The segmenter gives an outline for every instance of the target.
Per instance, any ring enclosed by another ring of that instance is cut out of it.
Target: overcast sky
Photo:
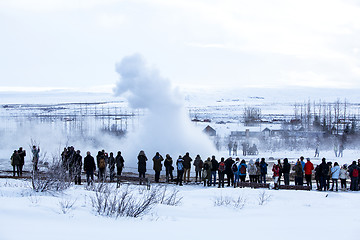
[[[67,0],[0,0],[0,90],[9,90],[21,86],[27,87],[93,89],[109,89],[114,86],[119,77],[115,70],[115,65],[124,57],[136,53],[141,54],[148,63],[158,69],[161,75],[169,79],[175,84],[197,85],[254,86],[258,87],[279,86],[296,86],[360,88],[360,1],[342,0],[223,0],[147,0],[87,0],[83,1]]]

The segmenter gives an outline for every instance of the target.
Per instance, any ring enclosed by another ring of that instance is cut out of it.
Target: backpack
[[[100,158],[99,164],[99,168],[102,169],[106,167],[105,159],[104,158]]]
[[[219,170],[221,172],[225,171],[225,163],[224,162],[220,162],[219,165],[218,171]]]
[[[359,172],[358,168],[354,168],[352,173],[353,177],[359,177]]]
[[[182,161],[178,161],[177,166],[177,170],[182,171],[184,167],[183,166],[183,162]]]
[[[240,170],[240,174],[241,174],[245,175],[246,173],[246,169],[245,165],[241,165]]]
[[[232,166],[232,170],[233,172],[237,172],[238,171],[238,167],[235,162]]]

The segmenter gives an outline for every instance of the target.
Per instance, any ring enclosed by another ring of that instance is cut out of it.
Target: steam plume
[[[125,147],[124,155],[133,160],[133,166],[136,161],[137,154],[142,148],[151,158],[157,151],[164,155],[170,153],[175,160],[180,153],[182,155],[189,151],[192,156],[201,153],[203,158],[214,154],[216,150],[210,140],[198,129],[193,126],[183,105],[183,97],[178,90],[172,88],[170,81],[160,76],[159,72],[153,68],[149,68],[141,56],[137,54],[131,56],[125,57],[121,62],[117,64],[116,69],[120,76],[120,80],[114,90],[116,95],[122,95],[126,96],[131,107],[138,108],[147,109],[148,113],[137,132],[128,136]]]

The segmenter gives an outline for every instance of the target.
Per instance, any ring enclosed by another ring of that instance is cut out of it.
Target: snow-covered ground
[[[204,187],[200,185],[190,185],[181,187],[173,186],[179,190],[178,196],[184,197],[179,206],[171,206],[158,204],[146,215],[140,218],[113,218],[98,216],[92,208],[90,198],[94,193],[83,186],[73,186],[64,192],[55,195],[35,193],[29,187],[29,181],[1,179],[0,184],[0,240],[35,239],[111,239],[214,239],[229,239],[233,238],[250,239],[357,239],[360,220],[359,210],[360,192],[329,192],[251,189]],[[240,196],[246,204],[241,208],[236,208],[230,205],[215,206],[215,201],[221,198],[237,200]],[[61,202],[75,202],[73,207],[65,215],[62,211]],[[132,191],[140,194],[145,192],[144,186],[131,186]],[[260,205],[260,198],[261,194],[269,200]]]
[[[360,210],[357,206],[360,199],[360,192],[329,192],[305,191],[216,188],[205,188],[199,185],[189,185],[181,187],[175,187],[183,198],[179,206],[171,206],[159,204],[146,215],[141,218],[120,218],[116,219],[97,215],[91,205],[90,196],[94,195],[94,191],[86,190],[85,186],[74,186],[63,192],[54,195],[34,192],[30,187],[30,182],[23,180],[0,179],[0,240],[21,239],[105,239],[113,238],[138,239],[224,239],[228,238],[273,239],[283,238],[296,239],[357,239],[358,235],[357,227],[360,222]],[[236,115],[241,114],[245,106],[256,106],[261,108],[263,113],[293,114],[293,103],[314,100],[334,101],[345,97],[354,104],[360,102],[358,92],[354,90],[295,89],[291,90],[267,89],[203,89],[185,88],[185,104],[192,115],[207,110],[210,117],[216,116],[232,119],[230,124],[216,126],[219,133],[225,135],[234,130],[243,130],[243,126],[236,120]],[[42,153],[47,152],[48,157],[58,154],[65,145],[69,144],[85,153],[88,149],[94,153],[101,149],[114,152],[121,150],[126,152],[127,148],[122,146],[121,140],[113,137],[102,137],[99,145],[91,144],[90,135],[75,142],[63,132],[62,125],[49,122],[34,125],[30,122],[12,122],[7,119],[3,122],[0,143],[0,170],[11,170],[9,158],[13,149],[23,146],[28,152],[25,162],[25,170],[30,170],[30,137],[41,143]],[[114,98],[111,93],[103,94],[99,93],[93,94],[73,92],[23,93],[12,93],[0,92],[0,104],[42,104],[107,102],[111,104],[115,102],[125,105],[122,98]],[[262,152],[257,157],[244,157],[246,161],[259,157],[278,159],[287,157],[292,162],[300,156],[310,157],[315,164],[323,157],[332,162],[350,163],[360,157],[360,149],[346,149],[343,158],[335,158],[333,152],[327,149],[320,149],[320,158],[314,158],[314,149],[290,151]],[[230,206],[214,206],[214,201],[222,197],[235,200],[239,198],[246,199],[243,209]],[[136,171],[135,155],[132,159],[125,159],[125,171]],[[60,205],[67,202],[74,202],[68,213],[64,214]],[[23,133],[8,134],[9,126],[28,130]],[[130,189],[139,195],[145,191],[144,187],[132,185]],[[259,195],[270,196],[269,200],[260,206]],[[216,153],[217,158],[229,156],[224,147],[220,152]],[[206,123],[194,123],[198,129],[203,129]],[[152,174],[152,164],[148,164],[148,173]],[[10,113],[4,107],[0,113]],[[353,108],[354,113],[358,113],[357,108]]]

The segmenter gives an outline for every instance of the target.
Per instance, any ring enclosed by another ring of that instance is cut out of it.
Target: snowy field
[[[358,235],[357,227],[360,223],[359,192],[327,192],[307,191],[218,188],[214,187],[206,188],[200,185],[190,185],[179,187],[171,185],[169,189],[175,188],[182,199],[178,206],[171,206],[158,203],[150,212],[139,218],[122,217],[114,218],[99,215],[92,206],[91,199],[96,193],[83,186],[72,186],[63,192],[53,194],[33,192],[29,181],[23,180],[0,179],[0,240],[23,239],[106,239],[112,238],[139,239],[223,239],[230,238],[267,239],[287,238],[292,239],[357,239]],[[335,90],[310,90],[306,93],[301,91],[259,90],[236,91],[208,89],[204,90],[185,89],[185,106],[188,111],[209,111],[201,116],[217,117],[232,120],[228,125],[214,125],[220,135],[227,135],[230,131],[245,129],[234,116],[241,114],[245,106],[256,106],[261,108],[264,114],[278,113],[285,114],[293,114],[293,103],[319,99],[333,102],[342,95],[354,103],[360,102],[357,91],[347,90],[337,95]],[[121,150],[126,153],[131,147],[124,140],[111,136],[101,135],[95,143],[91,140],[100,133],[96,132],[77,140],[68,136],[64,131],[61,124],[16,122],[9,123],[15,129],[27,129],[24,133],[16,131],[14,135],[8,134],[6,126],[2,125],[2,131],[0,153],[0,170],[11,170],[9,157],[12,151],[20,146],[24,146],[28,153],[24,170],[31,170],[29,146],[30,140],[34,139],[41,143],[42,153],[47,152],[48,159],[59,153],[66,144],[73,145],[84,153],[89,150],[95,153],[101,149],[114,152]],[[128,109],[125,99],[114,97],[110,94],[64,93],[39,93],[35,99],[33,93],[15,94],[1,93],[1,105],[12,104],[42,104],[107,102],[112,105],[115,101]],[[291,163],[301,156],[310,157],[313,163],[318,164],[323,156],[329,161],[349,164],[360,157],[360,149],[345,149],[343,158],[335,158],[334,153],[328,149],[320,149],[320,158],[314,158],[314,149],[287,151],[262,152],[256,157],[243,157],[246,161],[259,157],[265,157],[269,163],[277,159],[289,158]],[[136,171],[136,155],[125,157],[125,171]],[[133,194],[140,196],[146,193],[145,187],[132,184],[129,188]],[[215,155],[219,158],[228,156],[228,151],[224,148],[219,152],[206,152],[202,157]],[[215,206],[219,199],[229,200],[229,205]],[[206,123],[192,123],[200,133]],[[152,164],[148,163],[148,174],[153,174]],[[230,203],[241,198],[240,207]],[[190,130],[192,135],[197,140],[196,131]],[[68,203],[73,203],[73,207],[60,206]],[[173,133],[179,139],[182,131]],[[1,113],[10,114],[4,107]],[[186,153],[181,148],[177,155]],[[149,151],[148,157],[152,158],[152,152]],[[261,202],[261,196],[268,200]],[[152,183],[152,188],[160,186]],[[355,106],[351,111],[358,112]],[[193,158],[196,154],[190,151]]]
[[[360,220],[360,211],[358,205],[360,198],[360,193],[344,192],[293,191],[287,190],[262,190],[231,188],[218,189],[213,187],[205,188],[200,185],[191,185],[180,187],[175,186],[179,191],[178,196],[183,198],[178,206],[171,206],[158,204],[147,214],[140,218],[111,218],[97,215],[91,205],[90,197],[95,193],[90,190],[86,190],[84,186],[73,186],[64,192],[55,195],[34,193],[29,187],[30,182],[19,180],[8,180],[0,179],[0,229],[0,240],[32,239],[124,239],[228,239],[233,237],[251,239],[276,239],[280,238],[299,239],[357,239]],[[215,201],[221,199],[237,200],[240,196],[243,203],[239,208],[232,205],[215,206]],[[130,186],[131,190],[140,195],[147,191],[144,186]],[[66,202],[75,203],[65,214],[60,204]]]

